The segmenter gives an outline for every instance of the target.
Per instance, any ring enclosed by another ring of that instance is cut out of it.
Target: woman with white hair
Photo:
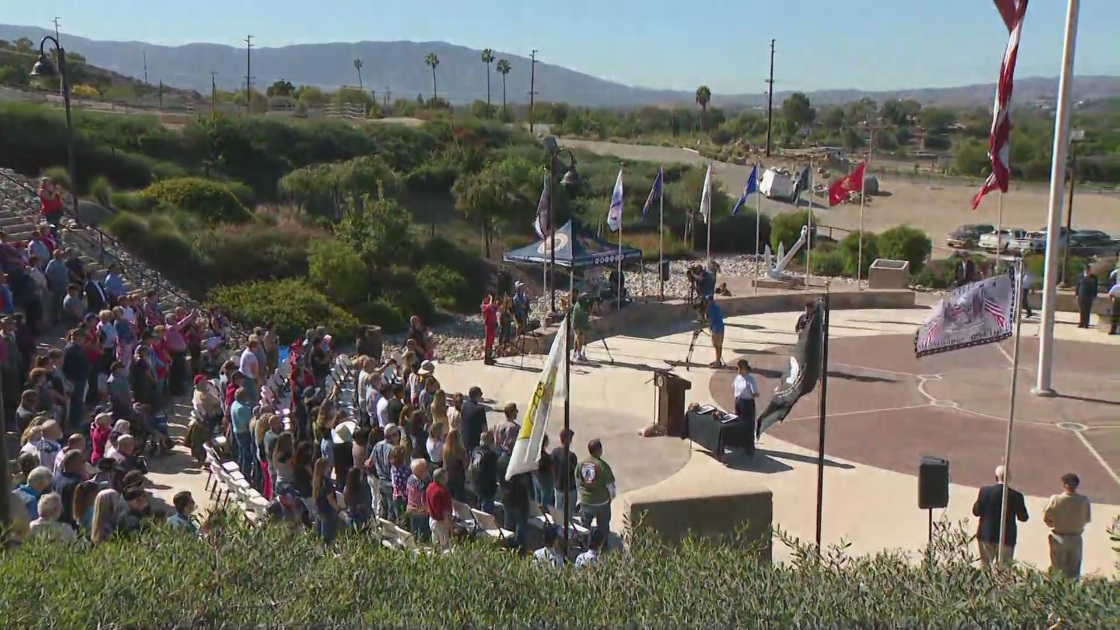
[[[38,518],[31,522],[29,528],[28,539],[42,537],[52,540],[64,542],[74,542],[77,538],[76,533],[70,525],[59,521],[62,511],[62,500],[60,495],[56,493],[49,493],[40,497],[38,501]]]

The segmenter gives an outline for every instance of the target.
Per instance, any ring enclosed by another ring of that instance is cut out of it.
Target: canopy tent
[[[595,235],[573,220],[558,229],[555,234],[555,263],[557,267],[578,269],[602,266],[617,265],[620,260],[624,263],[641,261],[642,251],[623,245],[620,249],[617,243],[612,243]],[[551,237],[546,237],[536,243],[506,252],[503,256],[503,262],[519,264],[548,264],[550,260],[550,251]]]

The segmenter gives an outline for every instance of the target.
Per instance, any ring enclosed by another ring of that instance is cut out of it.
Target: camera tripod
[[[592,321],[590,324],[589,330],[594,333],[598,340],[603,344],[608,356],[610,363],[613,365],[615,361],[608,345],[604,337],[597,326]]]
[[[708,334],[710,337],[710,332],[705,331],[703,327],[703,322],[700,326],[693,331],[685,361],[685,365],[686,371],[690,371],[691,360],[694,350],[696,341],[701,334]]]

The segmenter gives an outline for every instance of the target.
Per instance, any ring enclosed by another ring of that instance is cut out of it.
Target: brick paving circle
[[[953,483],[976,487],[993,483],[994,468],[1002,462],[1006,438],[1013,340],[919,359],[914,358],[912,334],[834,338],[829,344],[829,372],[827,401],[826,454],[854,462],[916,476],[921,454],[948,458]],[[1059,476],[1074,471],[1082,478],[1081,490],[1096,502],[1120,506],[1120,486],[1114,472],[1120,470],[1120,346],[1061,340],[1054,342],[1053,386],[1061,396],[1041,399],[1029,393],[1036,377],[1038,339],[1024,337],[1020,343],[1020,360],[1011,464],[1012,486],[1031,496],[1047,496],[1060,491]],[[816,451],[818,442],[817,391],[801,400],[785,422],[772,428],[767,435]],[[782,346],[744,355],[753,365],[763,393],[763,407],[785,368],[790,348]],[[731,371],[715,373],[709,385],[714,400],[723,408],[732,408]]]

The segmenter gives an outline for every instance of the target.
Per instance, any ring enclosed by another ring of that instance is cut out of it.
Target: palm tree
[[[496,70],[502,75],[503,117],[504,119],[506,116],[506,78],[512,69],[510,63],[507,59],[503,58],[498,60],[496,66]]]
[[[359,81],[359,88],[364,90],[362,79],[361,70],[364,64],[360,58],[355,58],[353,61],[353,65],[357,72]]]
[[[696,89],[695,96],[695,101],[701,108],[701,117],[702,131],[706,133],[707,131],[707,106],[711,99],[711,91],[707,86],[701,85]]]
[[[438,57],[433,51],[427,54],[424,64],[431,68],[433,81],[433,106],[437,103],[438,99],[437,79],[436,74],[436,69],[440,62]]]
[[[481,61],[487,66],[486,71],[487,95],[487,118],[489,118],[491,113],[491,98],[490,75],[490,66],[495,60],[492,50],[488,48],[481,50]]]

